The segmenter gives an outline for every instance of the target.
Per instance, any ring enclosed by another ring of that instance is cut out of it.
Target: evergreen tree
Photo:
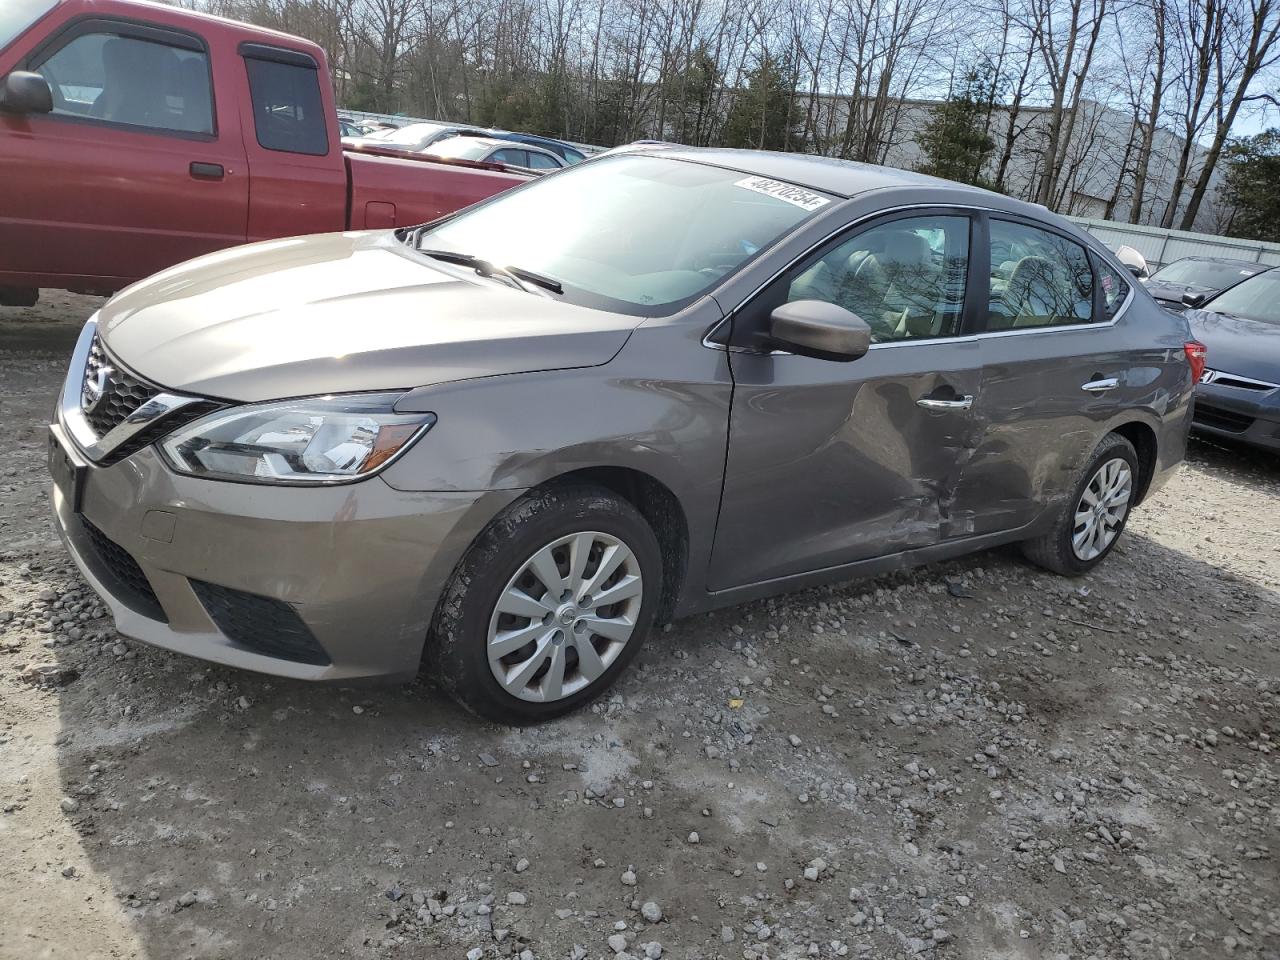
[[[1227,148],[1227,166],[1222,193],[1225,200],[1234,208],[1228,233],[1235,236],[1261,241],[1280,242],[1280,128],[1273,128],[1257,135],[1236,140]]]
[[[990,188],[991,184],[985,179],[984,171],[995,145],[987,130],[987,122],[997,96],[998,83],[992,64],[985,60],[967,71],[945,101],[935,107],[919,138],[923,159],[917,168],[921,172],[946,179]]]
[[[757,67],[748,74],[747,89],[735,92],[720,138],[722,145],[728,147],[789,151],[802,149],[801,136],[797,133],[790,109],[796,82],[792,65],[766,55]]]

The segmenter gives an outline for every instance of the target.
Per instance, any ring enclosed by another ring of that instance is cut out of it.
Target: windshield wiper
[[[527,284],[532,284],[558,294],[563,294],[563,286],[559,280],[517,267],[500,267],[488,261],[472,255],[452,251],[424,249],[417,251],[426,256],[443,261],[471,268],[482,276],[508,278],[519,288],[528,291]]]

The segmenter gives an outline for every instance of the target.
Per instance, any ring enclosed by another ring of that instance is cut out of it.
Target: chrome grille
[[[1213,384],[1241,389],[1266,392],[1275,389],[1280,385],[1265,381],[1257,380],[1217,370],[1206,368],[1201,376],[1200,383],[1205,384]]]
[[[103,348],[99,337],[95,334],[86,361],[81,391],[81,407],[87,421],[97,437],[102,438],[145,403],[160,393],[160,389],[135,377],[113,362]]]

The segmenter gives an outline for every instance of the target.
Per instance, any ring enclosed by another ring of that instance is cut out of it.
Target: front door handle
[[[223,165],[215,163],[199,162],[191,162],[189,169],[190,174],[193,178],[209,180],[222,180],[226,174]]]
[[[1118,378],[1114,377],[1108,378],[1096,379],[1082,385],[1081,389],[1088,392],[1095,393],[1100,393],[1108,391],[1118,386]]]
[[[918,399],[915,404],[923,408],[933,410],[967,410],[971,408],[974,400],[973,395],[966,395],[952,399],[944,400],[927,397]]]

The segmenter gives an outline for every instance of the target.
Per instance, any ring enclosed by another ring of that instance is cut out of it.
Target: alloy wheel
[[[631,549],[616,537],[599,531],[569,533],[547,544],[526,560],[502,590],[491,616],[487,640],[487,658],[494,677],[508,694],[526,701],[551,702],[574,695],[600,677],[615,662],[633,635],[643,599],[643,583],[639,563]]]
[[[1132,472],[1127,461],[1117,457],[1102,463],[1084,489],[1076,508],[1072,536],[1072,551],[1079,560],[1091,561],[1105,551],[1116,538],[1128,512],[1133,488]]]

